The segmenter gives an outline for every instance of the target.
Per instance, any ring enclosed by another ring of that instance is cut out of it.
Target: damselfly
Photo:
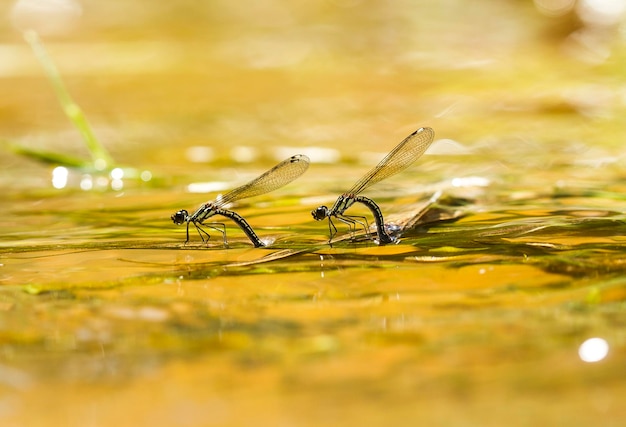
[[[403,170],[423,155],[434,139],[434,131],[426,126],[415,131],[400,143],[375,167],[362,178],[348,191],[341,195],[330,209],[324,205],[314,209],[311,213],[314,219],[318,221],[328,217],[329,225],[330,243],[337,231],[331,217],[334,217],[348,225],[352,231],[357,223],[361,225],[367,229],[367,225],[355,219],[356,217],[344,215],[345,211],[356,202],[364,204],[373,214],[377,230],[379,244],[385,244],[394,242],[394,238],[385,231],[383,216],[381,210],[373,200],[359,194],[368,187]]]
[[[211,225],[203,224],[205,220],[215,215],[221,215],[232,219],[244,232],[256,247],[266,246],[259,238],[247,221],[240,215],[223,207],[238,200],[264,194],[283,187],[303,174],[309,166],[310,160],[306,155],[295,155],[283,161],[255,179],[229,192],[220,198],[204,204],[191,215],[185,210],[181,210],[171,215],[172,221],[178,225],[187,222],[186,237],[186,243],[189,242],[189,224],[193,222],[203,242],[210,239],[209,233],[200,226],[204,225],[222,233],[224,240],[224,245],[227,246],[226,232],[223,224],[221,229]]]

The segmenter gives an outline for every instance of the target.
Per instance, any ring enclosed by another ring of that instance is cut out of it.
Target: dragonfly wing
[[[227,204],[240,199],[256,196],[268,193],[286,185],[304,173],[309,167],[310,161],[307,156],[299,154],[291,157],[283,161],[253,180],[229,192],[216,202],[217,207],[221,207]]]
[[[428,127],[424,127],[417,130],[407,137],[401,142],[376,166],[371,170],[352,187],[347,193],[356,195],[368,187],[380,181],[398,173],[406,168],[422,156],[434,139],[434,130]]]

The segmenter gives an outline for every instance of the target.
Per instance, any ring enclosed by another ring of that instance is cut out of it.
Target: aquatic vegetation
[[[114,161],[106,148],[97,138],[82,109],[71,96],[54,62],[47,52],[36,31],[32,30],[26,30],[23,37],[32,49],[35,56],[41,65],[58,99],[61,109],[81,136],[84,144],[91,156],[90,160],[83,159],[66,152],[55,152],[42,149],[29,147],[15,142],[7,142],[6,146],[15,153],[45,163],[49,163],[58,167],[53,171],[52,181],[55,188],[65,188],[71,170],[78,170],[81,176],[79,185],[84,190],[101,187],[98,182],[104,179],[105,183],[104,188],[110,186],[114,189],[122,189],[124,180],[134,180],[146,182],[152,180],[152,174],[148,171],[140,171],[130,166],[122,166]]]

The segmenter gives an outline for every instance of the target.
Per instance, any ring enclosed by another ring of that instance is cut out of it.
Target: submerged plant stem
[[[36,57],[41,64],[47,77],[50,81],[58,98],[64,112],[69,119],[80,132],[87,147],[90,152],[95,169],[102,170],[110,167],[115,163],[103,145],[98,141],[81,108],[71,97],[64,84],[60,74],[54,63],[49,56],[37,33],[32,30],[24,31],[24,37],[33,50]]]

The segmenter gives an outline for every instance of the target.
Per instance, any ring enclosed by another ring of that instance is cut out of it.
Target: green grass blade
[[[94,167],[99,170],[110,168],[114,163],[114,161],[105,148],[97,139],[83,112],[70,96],[54,63],[49,56],[42,43],[38,35],[35,31],[31,30],[24,32],[24,37],[33,50],[36,57],[43,67],[46,75],[50,81],[58,98],[64,112],[69,119],[80,132],[93,160]]]

